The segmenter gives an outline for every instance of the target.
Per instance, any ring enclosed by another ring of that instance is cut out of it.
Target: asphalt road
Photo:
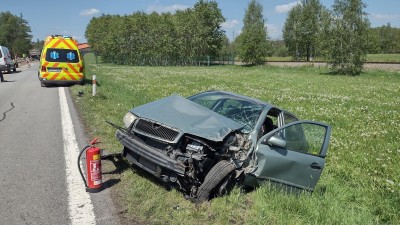
[[[65,91],[74,130],[79,148],[85,147],[87,140],[83,134],[81,125],[73,108],[67,87],[53,87],[45,88],[41,87],[37,75],[38,63],[31,63],[31,67],[21,66],[16,73],[3,75],[8,82],[0,83],[0,220],[0,224],[73,224],[73,214],[80,213],[78,207],[78,212],[70,212],[69,203],[71,194],[67,188],[66,162],[64,152],[63,130],[61,125],[60,112],[60,88]],[[113,204],[109,196],[109,190],[105,189],[99,193],[90,194],[96,224],[119,224],[120,222]],[[80,188],[84,189],[83,184]]]

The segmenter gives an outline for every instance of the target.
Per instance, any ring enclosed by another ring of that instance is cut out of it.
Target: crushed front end
[[[207,174],[214,165],[222,160],[230,161],[240,169],[241,163],[246,157],[245,151],[249,144],[244,142],[245,138],[238,130],[243,126],[233,121],[180,96],[172,96],[132,109],[124,118],[124,122],[127,129],[118,129],[115,135],[124,147],[123,156],[131,163],[143,169],[161,180],[170,186],[181,190],[189,197],[195,198],[198,188],[203,182]]]

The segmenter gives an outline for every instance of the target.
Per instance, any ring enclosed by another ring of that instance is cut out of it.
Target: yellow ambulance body
[[[38,75],[39,79],[41,82],[42,87],[51,84],[63,84],[78,83],[82,84],[84,80],[83,65],[83,59],[78,48],[77,43],[72,37],[66,36],[57,35],[53,35],[46,38],[40,59],[40,65]]]

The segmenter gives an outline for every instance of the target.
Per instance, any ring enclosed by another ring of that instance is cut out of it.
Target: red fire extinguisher
[[[89,192],[96,192],[101,190],[102,185],[102,181],[101,158],[101,152],[99,148],[94,145],[98,143],[98,138],[94,138],[91,142],[80,151],[78,158],[78,168],[86,187],[86,191]],[[85,178],[82,172],[80,165],[80,159],[83,152],[85,152],[86,150],[86,167],[87,175],[85,180]]]

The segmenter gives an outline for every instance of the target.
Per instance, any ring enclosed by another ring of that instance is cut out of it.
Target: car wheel
[[[44,83],[42,79],[40,82],[41,83],[41,87],[46,87],[45,83]]]
[[[200,186],[198,190],[197,195],[196,203],[200,203],[204,201],[206,201],[210,198],[212,193],[216,188],[219,184],[224,183],[225,179],[231,176],[228,176],[235,168],[234,164],[224,160],[223,160],[219,162],[213,167],[211,169],[205,178],[203,183]]]

